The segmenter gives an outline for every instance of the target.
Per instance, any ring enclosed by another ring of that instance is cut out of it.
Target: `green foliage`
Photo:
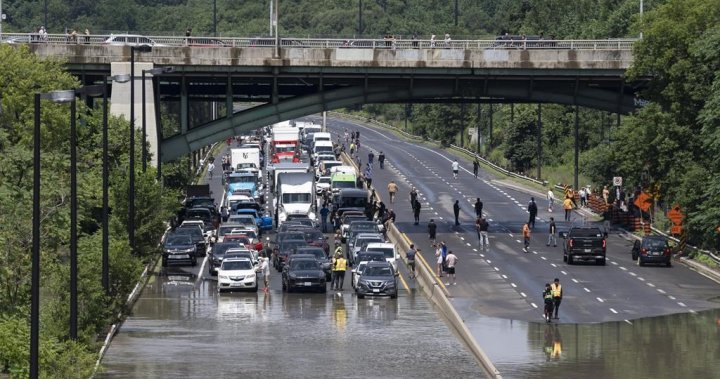
[[[513,121],[504,131],[505,149],[504,157],[509,160],[513,170],[520,172],[524,172],[530,168],[533,160],[537,160],[537,143],[536,139],[537,133],[537,115],[528,107],[522,107],[516,114]]]

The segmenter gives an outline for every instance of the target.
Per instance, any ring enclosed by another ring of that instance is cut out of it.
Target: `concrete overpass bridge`
[[[150,37],[136,42],[153,45],[152,52],[135,54],[137,72],[157,66],[173,66],[175,71],[155,79],[156,87],[147,82],[148,102],[157,105],[159,101],[178,102],[179,108],[177,133],[150,139],[151,151],[163,161],[168,161],[229,137],[280,121],[363,103],[463,102],[474,103],[555,103],[588,107],[623,114],[631,113],[636,107],[635,92],[644,82],[626,82],[625,72],[631,64],[633,40],[557,40],[525,41],[471,40],[450,42],[422,40],[359,40],[286,38],[277,40],[255,38]],[[3,41],[26,45],[38,56],[65,60],[70,70],[87,83],[100,81],[105,75],[129,72],[131,46],[104,43],[108,36],[80,36],[78,42],[63,36],[51,36],[41,42],[28,35],[3,35]],[[224,108],[232,111],[235,102],[251,102],[264,104],[236,112],[227,112],[220,118],[199,124],[191,123],[190,103],[211,102],[225,104]],[[112,93],[113,113],[129,114],[129,84],[116,84]],[[155,118],[151,117],[147,135],[156,135]]]

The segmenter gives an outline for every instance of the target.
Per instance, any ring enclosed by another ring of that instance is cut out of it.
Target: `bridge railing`
[[[571,40],[520,40],[516,39],[464,40],[425,40],[403,39],[353,39],[331,38],[305,38],[285,37],[280,39],[280,47],[291,48],[354,48],[377,49],[445,49],[482,50],[533,50],[540,49],[583,50],[631,50],[636,39]],[[32,43],[101,45],[148,44],[160,47],[163,46],[180,47],[184,46],[210,48],[246,47],[275,47],[276,42],[275,38],[227,37],[142,36],[135,42],[106,42],[111,35],[87,35],[79,34],[75,37],[65,34],[3,33],[0,39],[0,43],[21,44]],[[118,38],[126,35],[114,35]]]

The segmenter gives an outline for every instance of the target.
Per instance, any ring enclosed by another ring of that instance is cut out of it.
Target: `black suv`
[[[671,267],[671,250],[666,238],[659,236],[646,236],[635,242],[631,251],[632,259],[637,261],[638,266],[642,266],[647,263],[657,263],[666,265],[667,267]]]
[[[166,267],[171,264],[189,264],[192,266],[196,266],[197,262],[196,253],[196,246],[190,235],[184,234],[169,234],[166,238],[163,244],[162,266]]]
[[[206,252],[207,245],[203,231],[200,227],[193,225],[187,225],[175,228],[174,234],[182,234],[189,235],[192,239],[196,246],[196,256],[205,256]]]
[[[563,252],[563,261],[572,264],[578,261],[593,261],[600,265],[606,265],[606,244],[605,233],[598,228],[594,227],[573,227],[567,232],[561,232],[560,235],[565,240]]]
[[[309,257],[290,260],[288,265],[283,268],[282,275],[282,290],[290,292],[296,289],[315,289],[325,294],[327,288],[326,283],[326,275],[318,261]]]
[[[397,298],[398,292],[398,286],[397,275],[390,263],[386,262],[371,261],[366,265],[355,289],[357,297],[361,299],[368,295],[373,296],[388,296],[391,298]]]

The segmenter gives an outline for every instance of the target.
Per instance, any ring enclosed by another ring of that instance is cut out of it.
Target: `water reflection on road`
[[[332,377],[355,378],[400,378],[483,377],[481,369],[422,295],[402,292],[397,300],[383,299],[357,300],[347,289],[342,296],[332,294],[298,293],[287,294],[274,290],[269,293],[235,293],[218,296],[214,280],[197,280],[196,276],[174,274],[158,278],[146,288],[120,332],[115,338],[103,362],[106,371],[99,378],[125,378],[132,377],[155,378],[239,377],[250,378],[305,378]]]
[[[531,323],[491,318],[482,318],[468,323],[472,332],[505,378],[573,378],[596,379],[631,378],[635,379],[720,378],[720,309],[693,314],[689,313],[627,321],[598,324],[561,324]]]

